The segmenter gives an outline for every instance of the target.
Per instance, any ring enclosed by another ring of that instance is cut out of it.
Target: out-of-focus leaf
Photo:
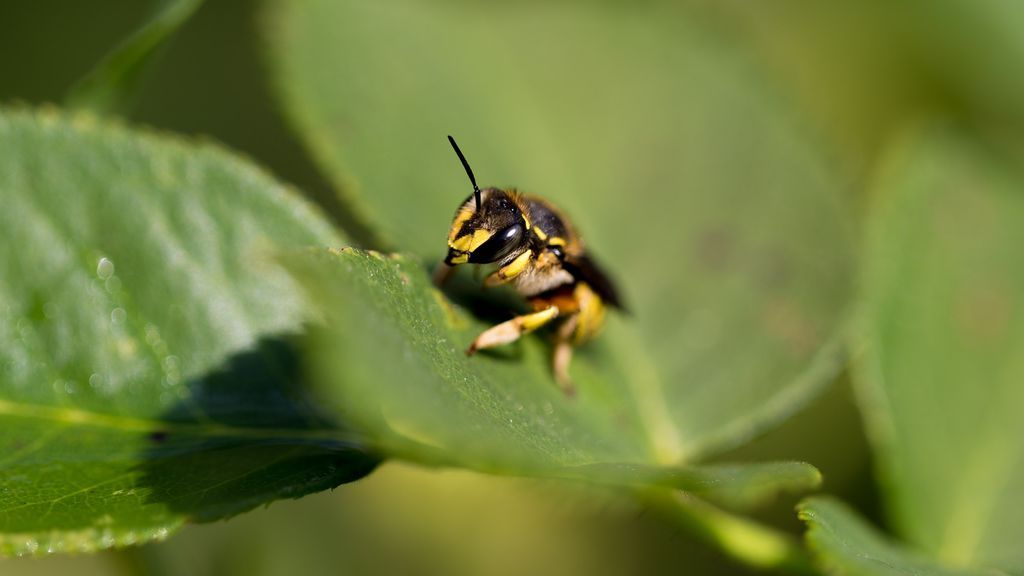
[[[636,501],[602,488],[582,488],[553,482],[478,474],[458,469],[437,470],[389,461],[369,478],[344,489],[287,502],[231,521],[194,527],[165,544],[146,548],[145,553],[163,573],[197,576],[332,576],[343,570],[347,574],[416,574],[420,576],[513,576],[523,574],[558,574],[564,576],[625,576],[672,573],[675,568],[688,574],[753,574],[736,568],[735,562],[712,551]],[[0,561],[5,576],[36,576],[8,566]]]
[[[1020,250],[1024,243],[1024,181],[1018,168],[1005,166],[988,148],[953,130],[930,129],[915,132],[893,149],[877,181],[878,206],[873,214],[866,270],[867,306],[865,320],[868,349],[857,380],[864,400],[863,409],[880,462],[888,510],[897,534],[951,566],[991,566],[1013,573],[1024,572],[1024,551],[1020,537],[1024,530],[1024,437],[1024,265]]]
[[[394,244],[434,261],[443,255],[446,230],[455,208],[469,193],[468,182],[444,135],[455,134],[482,184],[517,185],[551,199],[572,216],[599,257],[621,282],[634,314],[628,321],[642,338],[622,354],[622,377],[656,382],[648,405],[665,413],[655,423],[662,462],[678,462],[740,441],[799,407],[831,374],[849,292],[849,247],[838,190],[816,148],[750,65],[692,16],[662,1],[622,8],[612,3],[573,2],[484,4],[406,0],[385,3],[318,0],[279,1],[273,4],[271,57],[280,93],[298,133],[353,206],[376,222]],[[527,382],[509,360],[474,358]],[[623,345],[614,325],[595,356]],[[414,378],[394,365],[392,377]],[[526,354],[540,354],[534,342],[526,343]],[[578,379],[589,380],[581,361]]]
[[[846,505],[834,499],[826,497],[813,497],[802,502],[798,508],[800,518],[808,524],[807,540],[821,564],[829,574],[853,576],[926,575],[943,576],[993,576],[1003,573],[993,570],[971,569],[958,569],[945,567],[917,551],[910,550],[891,541],[877,531]]]
[[[373,468],[374,460],[353,448],[329,417],[310,405],[300,384],[299,364],[289,338],[307,315],[296,282],[274,262],[274,252],[290,247],[342,242],[318,214],[252,165],[213,146],[193,144],[101,123],[89,116],[68,117],[53,111],[0,111],[0,323],[0,554],[17,554],[96,549],[160,538],[186,521],[222,518],[281,497],[295,497],[360,477]]]
[[[814,467],[804,462],[768,462],[764,463],[718,464],[668,468],[632,465],[618,465],[596,464],[567,470],[565,478],[574,478],[577,473],[580,478],[601,478],[626,484],[639,483],[676,487],[709,501],[735,509],[750,509],[765,503],[783,492],[799,493],[817,489],[821,483],[821,473]]]
[[[201,5],[204,0],[166,0],[150,20],[137,30],[102,60],[72,89],[67,102],[70,107],[89,110],[100,113],[123,112],[135,94],[144,71],[164,44],[191,16]]]
[[[902,36],[909,47],[915,62],[929,78],[933,91],[938,91],[951,99],[956,112],[966,112],[974,119],[988,123],[990,128],[1019,130],[1024,124],[1024,77],[1016,73],[1024,63],[1024,37],[1020,32],[1024,19],[1024,4],[999,0],[982,0],[966,3],[946,0],[936,2],[920,1],[902,4],[898,13],[906,28]]]
[[[1019,147],[1015,140],[1024,126],[1024,75],[1018,73],[1024,63],[1024,3],[1003,0],[913,0],[906,2],[863,1],[818,3],[795,0],[755,3],[737,0],[713,3],[734,26],[743,30],[743,39],[756,47],[759,58],[769,63],[800,98],[800,105],[831,131],[831,137],[845,145],[843,165],[854,170],[853,177],[861,178],[896,128],[909,119],[939,112],[982,131],[1010,136],[1009,147]]]
[[[486,324],[451,306],[433,286],[417,259],[347,249],[333,252],[317,251],[290,255],[286,263],[295,276],[304,280],[325,317],[324,329],[315,332],[314,353],[321,375],[319,386],[345,418],[366,432],[368,441],[381,452],[421,462],[468,467],[493,472],[532,475],[640,487],[653,485],[679,488],[696,495],[735,507],[753,506],[779,492],[808,490],[817,487],[821,475],[811,465],[790,462],[743,465],[665,466],[659,460],[649,414],[644,413],[643,396],[651,391],[630,386],[629,369],[638,369],[619,351],[629,349],[604,342],[577,357],[579,396],[569,398],[553,383],[545,346],[531,339],[489,363],[463,355],[464,346]]]

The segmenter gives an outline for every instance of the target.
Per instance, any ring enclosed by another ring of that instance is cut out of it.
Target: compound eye
[[[492,236],[469,255],[469,263],[489,263],[497,261],[505,257],[520,245],[525,233],[523,223],[517,223],[504,228]]]

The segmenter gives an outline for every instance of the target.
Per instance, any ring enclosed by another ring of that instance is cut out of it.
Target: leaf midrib
[[[256,439],[279,438],[293,438],[301,440],[318,440],[343,441],[347,443],[354,443],[353,435],[336,429],[328,428],[309,429],[231,426],[214,422],[197,424],[192,424],[108,414],[74,408],[27,404],[0,399],[0,417],[8,416],[39,419],[67,425],[90,426],[117,430],[134,433],[164,432],[224,438]]]
[[[632,363],[627,371],[629,396],[633,401],[644,433],[645,444],[656,465],[673,465],[683,463],[691,451],[685,446],[679,429],[667,408],[661,375],[646,356],[638,355],[647,352],[634,350],[639,346],[633,338],[634,334],[624,334],[613,343],[620,346],[624,344],[634,349],[629,351],[631,356],[642,360]]]

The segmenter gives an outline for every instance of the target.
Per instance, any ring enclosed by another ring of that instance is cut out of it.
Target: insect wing
[[[567,271],[576,279],[585,282],[607,303],[625,312],[627,309],[623,303],[614,284],[607,275],[592,259],[585,255],[567,257],[563,264]]]

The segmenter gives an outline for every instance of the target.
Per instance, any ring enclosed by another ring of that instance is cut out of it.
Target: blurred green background
[[[460,471],[440,471],[391,462],[362,481],[297,501],[281,501],[223,524],[191,526],[167,542],[91,556],[0,560],[1,574],[467,574],[557,573],[562,574],[740,574],[746,570],[650,511],[609,494],[579,492],[556,483],[491,477]],[[721,32],[770,77],[772,84],[801,111],[823,142],[855,201],[863,207],[874,165],[892,134],[928,115],[952,118],[973,133],[982,134],[999,154],[1016,155],[1015,132],[1024,119],[1024,78],[1012,62],[1022,62],[1021,18],[1011,18],[992,1],[969,10],[956,3],[857,1],[820,3],[791,0],[757,3],[732,0],[721,2],[691,2],[702,23]],[[129,119],[165,130],[214,138],[244,153],[308,194],[333,218],[359,238],[358,227],[287,126],[269,85],[261,3],[243,0],[209,0],[171,40],[146,78]],[[0,101],[60,102],[77,79],[153,11],[147,2],[42,0],[34,2],[6,2],[0,9]],[[879,525],[885,525],[868,450],[846,372],[831,388],[785,423],[747,445],[717,457],[721,460],[798,459],[813,463],[825,474],[824,491],[840,496]],[[792,511],[796,499],[782,499],[758,517],[797,535],[803,531]]]

